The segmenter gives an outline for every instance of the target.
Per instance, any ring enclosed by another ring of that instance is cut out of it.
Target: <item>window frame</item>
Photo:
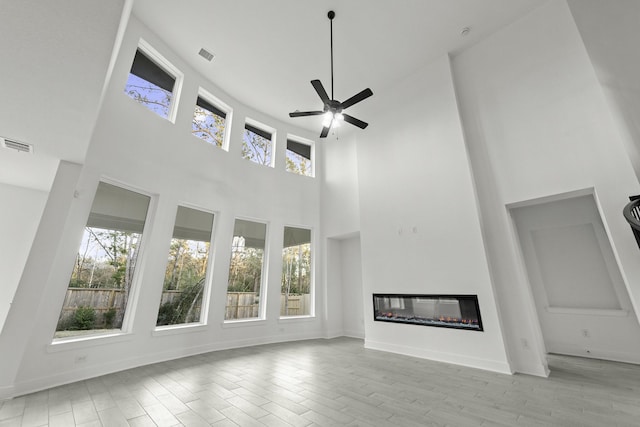
[[[311,274],[309,286],[310,304],[309,314],[303,315],[291,315],[285,316],[279,315],[278,320],[283,321],[298,319],[311,319],[316,317],[315,305],[316,297],[316,254],[316,235],[315,228],[311,226],[285,223],[282,228],[282,235],[283,237],[281,255],[285,248],[284,243],[284,232],[287,227],[292,228],[305,229],[310,231],[310,249],[311,253],[310,272]],[[282,307],[278,306],[278,314],[280,311]],[[279,283],[281,285],[281,279]]]
[[[271,227],[269,221],[252,217],[238,216],[234,216],[233,226],[229,248],[229,262],[227,266],[227,275],[225,293],[225,300],[229,289],[229,278],[231,266],[231,262],[233,255],[233,242],[235,235],[235,225],[237,220],[257,223],[265,225],[265,239],[262,264],[260,284],[260,297],[257,317],[234,319],[226,319],[226,303],[223,313],[223,326],[242,324],[246,323],[265,322],[268,297],[267,295],[269,283],[268,277],[269,273],[269,259],[270,255],[269,247],[270,233]]]
[[[229,144],[231,133],[233,110],[229,105],[225,103],[205,89],[200,87],[197,93],[196,101],[194,104],[194,110],[196,105],[197,107],[198,98],[202,98],[203,100],[219,110],[225,113],[225,127],[223,137],[222,146],[215,148],[220,148],[225,151],[229,151]],[[208,142],[194,134],[196,138],[208,143]],[[214,114],[216,112],[209,111]]]
[[[47,349],[48,352],[56,351],[62,344],[66,349],[68,345],[80,345],[84,342],[92,342],[96,340],[107,340],[117,342],[125,339],[133,333],[134,320],[137,313],[141,290],[142,277],[147,261],[147,247],[151,238],[153,221],[155,217],[157,206],[157,194],[106,176],[101,176],[97,181],[84,223],[83,228],[87,226],[91,212],[91,208],[97,194],[98,187],[101,182],[149,197],[149,202],[140,241],[139,252],[136,261],[137,267],[134,271],[131,283],[130,293],[126,304],[121,329],[117,330],[62,338],[53,338]]]
[[[269,164],[264,164],[258,163],[248,158],[242,158],[254,164],[262,166],[266,166],[274,169],[276,149],[276,129],[247,117],[245,119],[245,123],[243,127],[242,138],[241,142],[243,148],[245,144],[244,135],[247,130],[260,136],[266,139],[266,138],[262,133],[270,135],[271,151],[270,156],[270,160]],[[257,132],[248,128],[252,128],[258,131]]]
[[[315,159],[316,159],[315,152],[315,142],[292,134],[287,134],[285,152],[285,170],[286,172],[301,176],[306,176],[314,179],[316,170]],[[310,156],[309,160],[311,168],[310,174],[306,175],[295,173],[297,172],[287,170],[286,163],[287,155],[288,151],[294,151],[289,149],[289,141],[299,144],[308,146],[310,150]]]
[[[145,40],[141,38],[138,43],[134,54],[134,58],[131,62],[131,68],[135,60],[135,54],[139,51],[164,72],[175,78],[175,81],[170,104],[166,119],[175,124],[176,117],[184,79],[184,73],[177,68],[162,55]],[[127,83],[128,81],[128,77],[131,73],[131,69],[130,67],[127,76]],[[156,113],[160,118],[166,118],[164,117]],[[145,106],[146,109],[151,111],[150,109]]]
[[[211,214],[213,217],[209,243],[210,243],[202,295],[202,299],[200,315],[200,320],[197,322],[184,323],[168,325],[155,326],[154,335],[170,334],[177,329],[181,330],[188,329],[196,330],[200,328],[208,325],[213,279],[215,254],[214,237],[216,233],[216,229],[217,219],[219,212],[201,207],[197,205],[186,202],[178,202],[176,206],[174,220],[174,228],[177,219],[178,211],[180,206],[191,209]],[[172,235],[169,243],[173,238],[173,228]],[[158,308],[160,307],[160,302]]]

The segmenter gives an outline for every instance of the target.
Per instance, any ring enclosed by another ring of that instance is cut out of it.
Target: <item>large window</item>
[[[306,176],[313,176],[312,163],[312,146],[308,144],[292,139],[287,138],[286,163],[286,171]]]
[[[205,141],[220,148],[225,148],[225,141],[228,127],[227,118],[229,109],[225,107],[219,107],[220,102],[214,102],[212,96],[200,94],[197,99],[192,124],[192,134]]]
[[[247,159],[259,164],[269,166],[273,166],[273,132],[269,131],[250,123],[246,123],[243,137],[242,154],[243,158]]]
[[[284,242],[281,287],[281,303],[280,316],[301,316],[310,315],[312,302],[311,297],[312,280],[311,247],[311,230],[302,228],[290,227],[284,227]]]
[[[211,236],[214,216],[210,213],[179,205],[178,209],[168,256],[162,295],[157,320],[157,326],[170,325],[201,322],[203,309],[203,296],[206,290],[207,275]]]
[[[123,324],[128,301],[134,282],[136,266],[146,217],[150,200],[148,196],[109,184],[100,181],[92,206],[80,247],[76,259],[54,337],[59,338],[120,330]]]
[[[265,291],[262,283],[266,236],[266,224],[244,220],[236,219],[234,229],[228,285],[225,320],[244,319],[262,317],[261,304],[261,295]]]
[[[162,117],[173,121],[174,115],[174,101],[177,83],[181,77],[180,73],[150,47],[141,41],[141,46],[137,49],[124,92],[133,99],[155,113]]]

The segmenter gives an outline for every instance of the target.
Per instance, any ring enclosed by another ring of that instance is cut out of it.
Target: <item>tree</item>
[[[208,110],[196,105],[192,125],[192,134],[210,143],[219,147],[222,147],[224,138],[225,124],[225,118],[222,117]]]
[[[139,103],[144,105],[151,110],[163,117],[168,117],[172,96],[172,92],[166,90],[133,74],[130,74],[124,91],[133,99]]]
[[[272,147],[272,141],[249,130],[245,130],[243,139],[242,154],[243,158],[248,159],[256,163],[267,166],[271,165]]]

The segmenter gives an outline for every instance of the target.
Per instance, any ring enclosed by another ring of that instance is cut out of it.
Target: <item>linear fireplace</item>
[[[404,294],[373,294],[374,320],[379,321],[461,329],[477,331],[483,331],[477,295],[426,295]]]

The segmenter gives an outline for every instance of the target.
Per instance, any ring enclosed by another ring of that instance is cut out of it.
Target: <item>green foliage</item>
[[[310,293],[311,279],[311,245],[308,243],[300,245],[288,247],[283,249],[283,261],[282,272],[281,293],[289,295],[293,295],[306,294]]]
[[[103,317],[104,323],[106,328],[109,329],[113,328],[113,324],[117,311],[115,307],[111,307],[104,313]]]
[[[192,134],[210,143],[219,147],[222,147],[223,143],[225,126],[225,118],[217,115],[203,108],[196,106],[192,123]]]
[[[81,306],[76,309],[73,315],[72,321],[69,329],[76,330],[90,330],[94,328],[96,314],[94,308]]]
[[[124,288],[130,284],[132,279],[140,234],[115,230],[107,230],[96,228],[86,227],[83,242],[77,257],[68,287],[97,288]]]
[[[264,250],[256,248],[246,247],[233,247],[228,284],[228,292],[256,292],[259,296],[260,290],[260,285]]]
[[[200,313],[200,309],[202,302],[202,293],[204,286],[204,277],[198,283],[183,289],[179,296],[172,301],[162,304],[159,309],[157,321],[157,326],[190,323],[199,321]]]

